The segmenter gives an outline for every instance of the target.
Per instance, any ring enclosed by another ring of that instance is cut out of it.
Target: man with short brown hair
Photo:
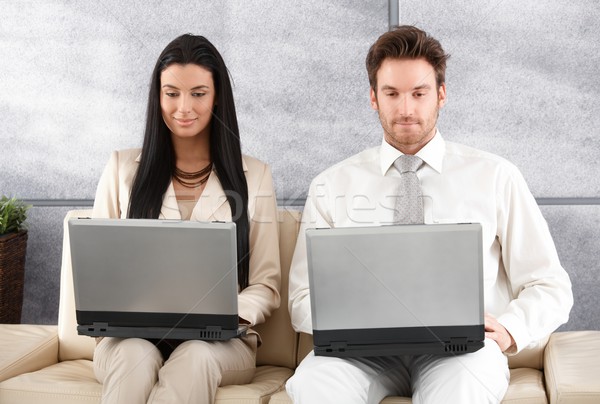
[[[382,146],[366,150],[327,169],[312,181],[303,215],[303,221],[290,272],[290,311],[294,328],[299,332],[312,333],[305,236],[305,228],[372,226],[398,223],[397,200],[405,197],[398,187],[400,174],[396,162],[407,157],[418,162],[416,172],[422,195],[417,205],[423,223],[482,223],[485,311],[485,346],[474,353],[450,356],[427,355],[353,358],[337,358],[307,355],[285,387],[295,403],[377,403],[388,395],[412,396],[412,403],[500,403],[509,384],[509,371],[506,357],[545,337],[567,320],[573,301],[569,277],[560,264],[556,250],[545,221],[519,170],[509,162],[497,156],[444,140],[436,127],[439,110],[446,102],[445,71],[447,56],[438,41],[416,27],[401,26],[381,36],[371,48],[366,61],[369,76],[371,105],[378,113],[383,130]]]

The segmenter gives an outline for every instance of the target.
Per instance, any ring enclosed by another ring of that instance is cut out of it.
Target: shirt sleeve
[[[498,237],[502,247],[502,260],[514,299],[509,303],[505,312],[498,316],[498,320],[513,336],[516,346],[511,347],[507,353],[511,354],[516,353],[531,343],[544,338],[568,320],[569,313],[573,303],[573,298],[569,276],[560,263],[558,255],[547,224],[534,198],[530,192],[521,174],[515,167],[499,190],[498,229]]]
[[[249,198],[254,198],[255,207],[253,215],[249,219],[250,231],[249,236],[250,252],[249,275],[249,286],[242,290],[238,297],[239,316],[250,323],[250,327],[262,323],[280,304],[280,296],[279,292],[281,279],[277,207],[270,168],[264,164],[264,170],[256,193],[250,192]]]
[[[313,333],[312,323],[308,273],[306,242],[305,231],[309,228],[328,228],[332,227],[332,221],[325,204],[326,194],[322,191],[326,188],[317,178],[311,184],[308,197],[303,211],[301,224],[296,245],[291,264],[289,280],[289,302],[288,306],[290,313],[292,324],[295,331],[311,334]]]

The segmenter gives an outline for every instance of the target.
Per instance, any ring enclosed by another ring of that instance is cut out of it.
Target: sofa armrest
[[[569,332],[557,332],[552,335],[545,349],[544,364],[544,370],[548,397],[551,404],[558,403],[564,404],[571,403],[583,404],[590,403],[600,403],[600,331],[571,331]]]
[[[0,324],[0,382],[15,376],[26,373],[35,371],[58,362],[58,335],[56,326],[17,324]]]

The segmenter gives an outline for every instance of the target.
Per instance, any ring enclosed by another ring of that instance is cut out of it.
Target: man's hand
[[[494,340],[499,346],[502,352],[504,352],[513,345],[516,343],[510,333],[490,314],[486,313],[484,322],[485,330],[485,337]]]

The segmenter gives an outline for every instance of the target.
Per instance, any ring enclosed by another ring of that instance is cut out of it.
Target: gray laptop
[[[99,219],[80,218],[68,220],[78,331],[82,335],[97,336],[184,339],[225,340],[245,334],[246,327],[239,325],[237,301],[237,256],[235,224],[142,219]]]
[[[406,225],[375,227],[312,229],[306,230],[311,305],[315,354],[327,356],[365,356],[435,354],[457,354],[477,351],[484,345],[484,321],[481,224],[437,224],[433,225]]]

